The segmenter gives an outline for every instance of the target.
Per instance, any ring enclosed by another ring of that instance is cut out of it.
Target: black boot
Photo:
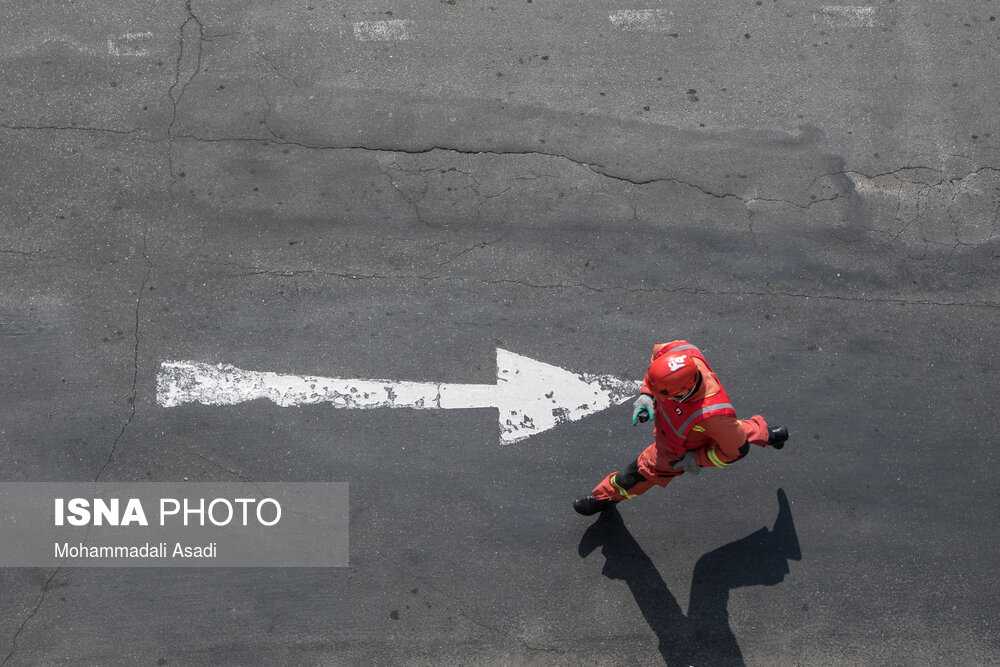
[[[789,433],[787,427],[781,426],[769,429],[769,435],[768,444],[777,449],[783,448],[784,444],[789,438]]]
[[[578,499],[573,502],[573,507],[580,515],[589,516],[613,507],[620,501],[608,500],[597,500],[593,495],[589,495]]]

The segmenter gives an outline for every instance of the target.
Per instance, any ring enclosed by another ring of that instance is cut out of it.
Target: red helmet
[[[689,394],[697,385],[699,378],[699,372],[691,355],[681,352],[669,352],[653,359],[645,375],[645,384],[657,395],[672,398]]]

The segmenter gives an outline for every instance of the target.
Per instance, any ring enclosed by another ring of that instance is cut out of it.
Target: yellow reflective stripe
[[[707,455],[710,460],[714,464],[718,467],[728,467],[732,463],[725,463],[721,461],[718,457],[716,453],[716,447],[714,446],[708,451]]]
[[[695,426],[691,429],[696,432],[703,433],[705,432],[705,428],[701,426]]]
[[[610,482],[614,488],[618,491],[620,495],[624,496],[625,499],[631,499],[636,496],[631,495],[622,487],[617,483],[616,479],[617,475],[616,474],[611,477]]]

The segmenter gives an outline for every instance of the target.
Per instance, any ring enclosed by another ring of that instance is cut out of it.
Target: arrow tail
[[[228,364],[212,364],[189,361],[164,361],[157,377],[157,402],[164,407],[173,407],[187,403],[197,403],[216,406],[233,405],[259,399],[267,399],[283,407],[327,403],[337,408],[355,409],[398,408],[427,409],[458,409],[496,406],[496,385],[467,385],[368,379],[356,379],[303,376],[244,370]]]

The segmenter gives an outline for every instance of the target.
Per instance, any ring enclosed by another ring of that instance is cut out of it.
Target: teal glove
[[[653,397],[647,394],[640,394],[639,398],[634,402],[633,423],[634,426],[637,422],[646,422],[653,417],[653,408],[654,404]]]
[[[688,451],[680,460],[673,464],[673,469],[678,470],[683,469],[685,472],[696,475],[700,473],[700,467],[698,466],[694,452]]]

